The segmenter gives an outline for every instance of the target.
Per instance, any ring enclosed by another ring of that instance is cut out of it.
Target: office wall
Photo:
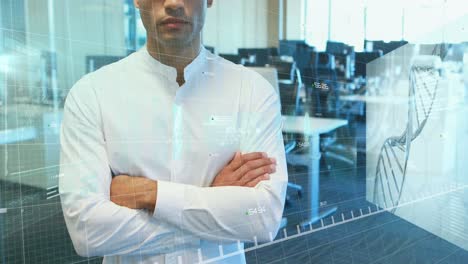
[[[236,54],[238,48],[258,48],[274,46],[278,46],[279,22],[279,0],[239,0],[235,1],[229,0],[217,0],[207,14],[207,21],[204,29],[203,36],[204,44],[210,46],[214,46],[219,53],[225,53]]]
[[[300,40],[305,39],[305,20],[306,4],[306,0],[284,0],[285,14],[285,19],[284,17],[285,28],[286,32],[284,32],[284,36],[288,39],[293,40]]]

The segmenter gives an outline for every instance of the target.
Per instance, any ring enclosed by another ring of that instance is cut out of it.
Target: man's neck
[[[185,67],[191,63],[198,55],[201,49],[201,44],[199,40],[190,45],[182,47],[183,46],[164,46],[152,39],[148,38],[147,47],[148,52],[153,58],[166,65],[173,67],[177,70],[177,81],[181,87],[185,83],[184,72]]]

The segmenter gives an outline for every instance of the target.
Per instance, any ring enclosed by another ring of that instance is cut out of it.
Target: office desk
[[[320,213],[320,197],[319,193],[320,173],[320,160],[321,156],[320,149],[320,134],[327,133],[348,124],[347,120],[323,118],[318,118],[303,116],[283,116],[283,132],[288,133],[295,133],[302,134],[309,138],[309,154],[307,159],[308,173],[310,178],[307,190],[309,192],[311,199],[309,200],[310,216],[308,220],[301,223],[304,226],[311,224],[335,212],[337,208],[332,208]]]
[[[407,104],[408,102],[408,97],[403,96],[387,95],[380,95],[376,96],[366,95],[347,95],[345,96],[340,96],[340,100],[344,101],[355,102],[375,103],[396,104]]]

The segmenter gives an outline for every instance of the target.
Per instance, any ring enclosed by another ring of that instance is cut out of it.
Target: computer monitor
[[[327,41],[326,52],[335,56],[335,62],[337,69],[337,74],[339,78],[346,79],[350,79],[354,77],[355,67],[355,54],[354,47],[341,42]]]
[[[236,64],[239,64],[241,60],[241,57],[237,54],[219,54],[219,56],[223,58]]]
[[[268,63],[270,55],[271,57],[270,52],[271,52],[269,48],[239,48],[238,51],[239,56],[247,61],[245,64],[249,66],[260,66],[260,67],[264,66]]]

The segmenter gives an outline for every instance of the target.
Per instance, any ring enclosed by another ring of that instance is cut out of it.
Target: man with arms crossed
[[[219,258],[218,263],[245,263],[242,241],[268,242],[275,237],[281,220],[287,182],[287,175],[281,130],[282,125],[278,97],[267,81],[254,72],[209,53],[201,44],[201,33],[207,8],[212,5],[213,0],[135,0],[147,32],[147,46],[122,60],[83,77],[70,91],[65,105],[61,136],[61,166],[60,193],[65,220],[76,251],[81,256],[104,256],[104,263],[193,263],[219,256],[219,245],[223,245],[223,254],[238,253],[226,258]]]

